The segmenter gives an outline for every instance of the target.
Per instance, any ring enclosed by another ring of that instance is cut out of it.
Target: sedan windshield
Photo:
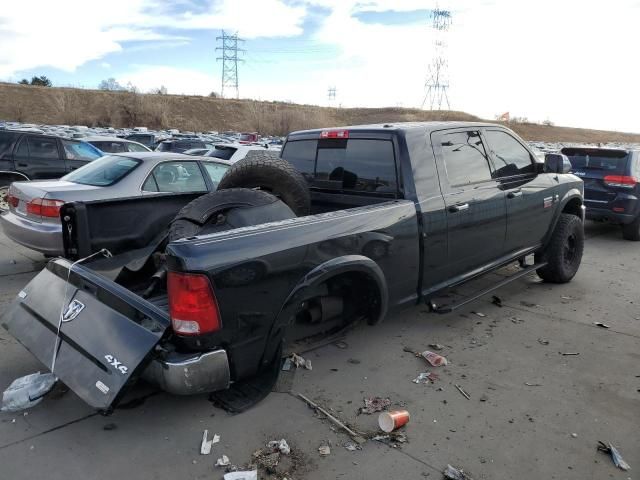
[[[107,155],[84,166],[61,178],[61,180],[87,185],[98,186],[109,186],[115,184],[136,168],[141,163],[141,160],[121,156]]]

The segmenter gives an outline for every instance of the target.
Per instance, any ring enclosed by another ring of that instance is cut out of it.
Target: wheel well
[[[317,287],[313,289],[314,294],[307,297],[308,302],[323,297],[341,297],[343,302],[343,306],[341,314],[344,320],[349,321],[365,317],[370,324],[377,322],[381,314],[382,304],[382,299],[380,290],[378,285],[374,278],[364,272],[345,272],[329,278]]]
[[[563,207],[562,213],[566,213],[581,217],[581,211],[582,201],[578,198],[573,198]]]

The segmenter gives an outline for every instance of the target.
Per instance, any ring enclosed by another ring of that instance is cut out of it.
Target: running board
[[[461,302],[438,306],[431,302],[430,306],[431,310],[436,313],[443,314],[449,313],[465,305],[478,299],[483,296],[496,290],[510,283],[511,282],[529,274],[546,265],[547,265],[547,262],[543,262],[528,266],[524,269],[487,288],[461,300]]]

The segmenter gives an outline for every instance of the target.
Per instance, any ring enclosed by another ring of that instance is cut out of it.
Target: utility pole
[[[434,55],[428,68],[427,77],[425,83],[425,96],[422,103],[422,109],[427,103],[430,110],[441,110],[444,104],[449,111],[450,109],[448,94],[449,85],[448,74],[448,62],[446,54],[447,47],[446,38],[452,19],[452,13],[448,10],[441,10],[436,3],[436,7],[432,12],[432,27],[434,30]]]
[[[334,86],[328,88],[328,99],[330,106],[336,99],[336,87]]]
[[[246,41],[238,37],[237,33],[229,35],[222,29],[222,35],[216,37],[216,41],[222,41],[222,47],[216,47],[216,51],[222,50],[222,57],[217,57],[217,61],[222,60],[222,69],[221,96],[225,98],[225,88],[235,90],[235,98],[239,98],[238,66],[238,62],[244,62],[244,60],[238,58],[238,52],[244,53],[246,50],[237,47],[239,43]]]

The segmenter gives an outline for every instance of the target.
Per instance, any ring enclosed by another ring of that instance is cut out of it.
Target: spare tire
[[[302,175],[288,162],[278,157],[275,152],[257,151],[249,151],[246,157],[235,164],[225,173],[218,186],[218,191],[231,188],[256,188],[272,193],[290,207],[297,216],[304,216],[310,214],[310,196],[308,184]]]
[[[206,194],[195,199],[180,210],[170,225],[168,238],[170,242],[185,238],[257,224],[294,218],[295,214],[286,204],[273,195],[264,191],[239,188],[220,190]]]

